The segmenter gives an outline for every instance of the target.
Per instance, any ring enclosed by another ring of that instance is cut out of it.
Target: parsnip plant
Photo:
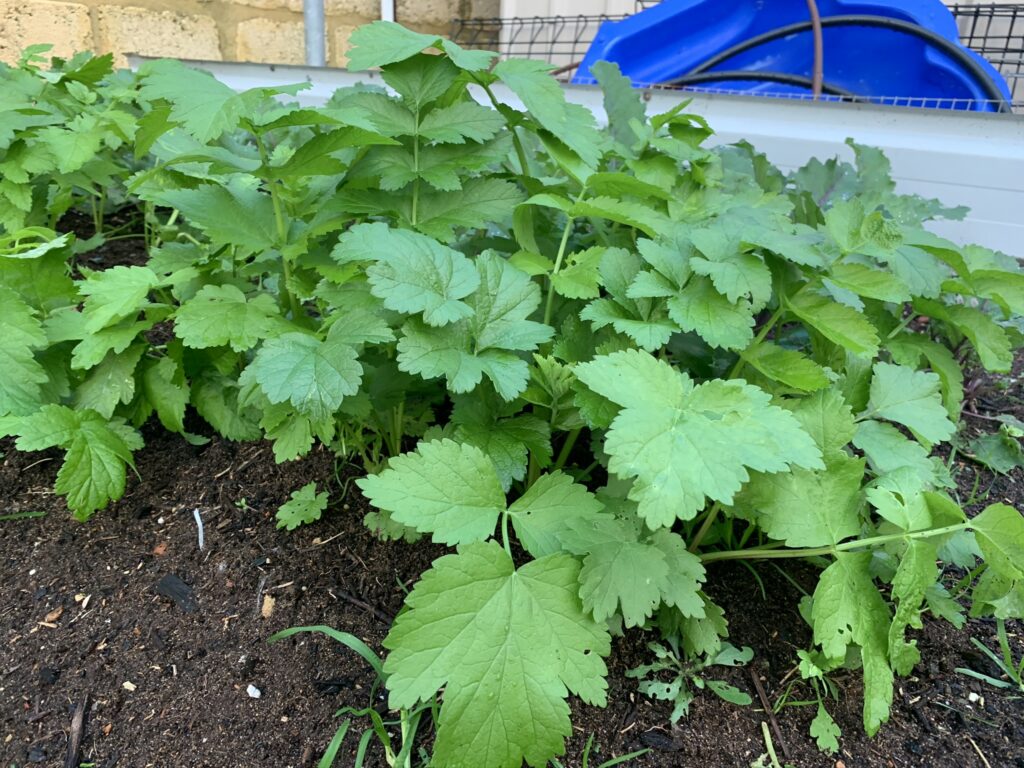
[[[811,558],[822,567],[817,587],[800,608],[814,632],[800,669],[812,681],[844,666],[861,667],[865,683],[864,725],[873,734],[887,720],[895,676],[908,674],[920,658],[912,635],[926,613],[959,622],[963,607],[939,582],[942,561],[957,564],[974,576],[971,612],[1007,619],[1024,614],[1024,524],[1018,511],[996,504],[970,520],[946,493],[952,481],[933,449],[956,434],[966,365],[1009,371],[1024,307],[1024,277],[1015,260],[983,248],[958,246],[925,230],[928,218],[962,215],[931,201],[896,194],[882,154],[854,144],[856,164],[816,161],[786,177],[749,146],[708,147],[711,128],[685,105],[654,116],[612,65],[598,67],[610,125],[600,130],[589,111],[568,103],[544,64],[495,57],[379,22],[353,34],[352,68],[380,67],[388,89],[342,89],[321,109],[291,102],[297,88],[238,92],[174,62],[149,63],[136,75],[118,74],[137,118],[127,191],[152,228],[146,264],[71,273],[68,239],[4,214],[0,273],[0,361],[17,375],[0,378],[0,434],[14,434],[21,450],[60,447],[67,452],[56,486],[81,518],[121,496],[141,425],[151,417],[191,440],[207,426],[229,440],[270,439],[279,462],[305,454],[317,441],[364,460],[370,474],[358,484],[376,508],[366,522],[383,537],[413,541],[422,535],[454,548],[425,573],[385,641],[391,707],[410,712],[442,692],[433,760],[445,768],[539,766],[561,753],[570,730],[568,695],[603,705],[610,633],[638,627],[663,637],[679,670],[696,670],[722,657],[727,619],[702,589],[723,559]],[[325,501],[312,490],[280,515],[289,528],[315,518]],[[13,147],[35,135],[23,105],[6,118]],[[822,706],[813,728],[834,744],[835,726]],[[510,88],[526,109],[497,103],[495,87]],[[0,72],[23,81],[25,69]]]

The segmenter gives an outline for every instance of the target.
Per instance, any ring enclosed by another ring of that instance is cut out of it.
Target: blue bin
[[[743,41],[772,30],[809,19],[806,0],[664,0],[659,4],[619,22],[603,22],[572,82],[580,84],[594,84],[590,66],[600,60],[614,61],[636,86],[668,83],[685,75],[705,61]],[[922,39],[901,31],[875,27],[843,27],[824,28],[824,81],[876,102],[985,111],[1000,110],[974,74],[961,62]],[[940,0],[898,0],[889,3],[818,0],[822,17],[853,15],[883,16],[920,25],[951,41],[973,58],[1009,102],[1010,88],[988,60],[960,45],[956,21]],[[811,77],[813,65],[813,36],[810,30],[772,40],[721,62],[708,71],[748,71],[777,72]],[[804,87],[760,81],[729,80],[708,87],[730,91],[782,95],[807,95]]]

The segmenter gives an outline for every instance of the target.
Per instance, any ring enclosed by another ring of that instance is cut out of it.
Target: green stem
[[[553,469],[557,470],[563,468],[581,432],[581,428],[577,428],[568,433],[554,465]]]
[[[502,544],[507,554],[511,557],[511,552],[508,529],[509,522],[507,521],[510,519],[507,511],[502,514]]]
[[[264,178],[271,197],[275,221],[278,243],[278,247],[281,251],[282,275],[282,282],[279,287],[280,301],[283,310],[291,309],[293,320],[299,323],[301,316],[301,310],[296,297],[292,294],[288,285],[291,279],[291,266],[283,252],[288,236],[288,229],[284,217],[283,207],[277,187],[277,182],[270,178]],[[255,140],[261,159],[263,168],[269,168],[269,156],[262,138],[259,133],[254,133]]]
[[[700,527],[691,542],[688,548],[689,552],[694,553],[697,551],[702,541],[716,520],[720,509],[720,504],[715,502],[706,515]]]
[[[526,153],[515,126],[511,124],[507,124],[511,135],[516,154],[521,167],[520,175],[525,179],[529,176],[529,165]],[[481,82],[473,74],[473,78],[482,88],[488,96],[492,104],[493,108],[501,114],[500,108],[500,103],[489,86]]]
[[[391,433],[391,444],[389,448],[392,457],[399,455],[401,451],[401,442],[403,434],[404,416],[405,400],[403,399],[393,411],[393,417]]]
[[[759,332],[752,342],[745,351],[749,352],[754,349],[765,340],[768,334],[781,318],[784,311],[782,304],[780,305]],[[736,379],[746,362],[742,354],[739,358],[728,375],[728,379]]]
[[[573,217],[567,214],[567,221],[565,225],[554,265],[548,283],[548,293],[546,301],[543,321],[545,325],[550,325],[553,309],[554,291],[552,278],[559,272],[563,262],[569,237],[571,233],[574,221]]]
[[[411,222],[414,227],[418,221],[419,176],[419,132],[420,114],[418,109],[415,115],[415,126],[413,140],[413,149],[414,169],[415,177],[413,181],[411,215]]]
[[[706,553],[700,556],[703,562],[709,562],[727,560],[802,558],[828,555],[835,555],[842,552],[877,546],[896,541],[930,538],[960,531],[969,528],[968,522],[927,530],[884,535],[854,540],[831,546],[796,549],[784,549],[754,548],[736,551],[722,551]]]
[[[918,313],[911,311],[902,320],[899,325],[895,328],[886,336],[886,340],[890,340],[892,339],[901,332],[914,320]]]

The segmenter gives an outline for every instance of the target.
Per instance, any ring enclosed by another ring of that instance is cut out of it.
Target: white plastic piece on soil
[[[193,514],[198,530],[198,545],[200,550],[204,550],[204,525],[198,508],[193,509]]]
[[[260,699],[262,694],[260,690],[250,683],[247,687],[246,691],[249,697],[256,699]]]

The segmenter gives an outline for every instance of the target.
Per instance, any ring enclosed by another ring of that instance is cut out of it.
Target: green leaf
[[[275,247],[277,240],[272,200],[269,195],[261,193],[258,189],[238,186],[231,189],[215,184],[205,184],[194,189],[164,190],[152,196],[152,201],[158,204],[178,209],[187,220],[207,234],[217,244],[236,245],[254,252],[264,251]]]
[[[156,411],[159,420],[164,428],[176,433],[184,433],[185,410],[190,398],[190,392],[179,365],[170,357],[162,357],[155,361],[147,361],[144,365],[141,381],[146,398]]]
[[[135,371],[146,348],[142,343],[130,347],[122,353],[109,352],[102,362],[90,371],[89,375],[75,390],[74,402],[75,408],[81,410],[92,409],[106,419],[110,419],[118,405],[130,403],[135,395],[136,387]]]
[[[50,447],[59,447],[67,451],[53,490],[64,496],[76,519],[84,520],[124,494],[127,466],[134,467],[132,451],[142,448],[142,438],[120,421],[110,422],[92,410],[76,411],[58,405],[47,405],[35,413],[17,420],[13,431],[19,435],[16,446],[19,450],[40,450]]]
[[[478,142],[486,141],[494,137],[505,125],[505,121],[499,112],[470,101],[462,101],[446,107],[432,109],[419,123],[419,135],[427,140],[442,143],[464,144],[467,139]]]
[[[832,456],[846,456],[845,448],[854,437],[857,428],[852,411],[840,392],[835,389],[819,390],[808,397],[796,400],[787,401],[784,405],[789,408],[805,431],[812,437],[825,457],[827,462]]]
[[[604,514],[599,521],[585,521],[578,526],[572,526],[576,535],[567,536],[567,548],[576,554],[585,555],[581,572],[579,592],[585,609],[593,615],[596,621],[603,622],[620,612],[626,627],[642,626],[661,602],[662,593],[661,586],[670,576],[664,552],[636,539],[636,532],[625,522]]]
[[[907,367],[878,362],[873,367],[868,415],[894,421],[907,427],[917,436],[930,443],[942,442],[949,439],[957,428],[948,418],[940,393],[940,380],[937,374],[917,371]]]
[[[193,383],[192,394],[192,403],[200,416],[208,422],[217,432],[228,440],[246,442],[261,439],[262,433],[257,422],[258,418],[252,409],[246,408],[240,404],[237,382],[220,375],[208,373]]]
[[[1002,474],[1007,474],[1017,468],[1024,465],[1024,450],[1021,446],[1019,438],[1009,435],[1004,427],[997,432],[983,435],[971,441],[968,446],[968,450],[975,460],[981,463],[993,471]]]
[[[571,693],[594,705],[605,703],[605,667],[602,657],[611,651],[607,630],[584,613],[575,592],[580,567],[574,558],[560,553],[530,562],[518,569],[498,543],[466,545],[459,553],[437,559],[406,600],[407,610],[398,617],[384,644],[390,651],[385,666],[391,708],[410,708],[418,702],[431,700],[439,689],[446,691],[437,724],[433,760],[451,768],[486,765],[490,768],[519,768],[524,761],[539,766],[564,750],[564,739],[572,733],[566,696]]]
[[[165,99],[171,103],[170,120],[179,124],[199,141],[205,143],[236,127],[244,111],[245,101],[242,96],[207,73],[186,67],[179,62],[167,59],[146,63],[142,69],[140,96],[148,100]]]
[[[149,293],[160,281],[156,274],[147,267],[118,265],[105,270],[91,273],[86,280],[78,284],[80,293],[87,297],[84,303],[83,316],[86,331],[92,333],[125,318],[136,316],[140,310],[146,306]]]
[[[787,473],[757,476],[742,493],[740,503],[756,511],[758,523],[769,537],[785,542],[788,547],[813,547],[833,545],[859,534],[861,522],[860,514],[864,504],[861,489],[865,468],[864,460],[836,457],[829,462],[824,470],[816,471],[797,469]]]
[[[1013,353],[1010,341],[1005,331],[990,318],[979,310],[964,305],[944,305],[937,302],[922,299],[914,302],[915,310],[936,319],[946,322],[969,339],[984,367],[993,372],[1010,372],[1013,360]]]
[[[755,306],[762,307],[768,303],[772,294],[772,277],[769,268],[759,256],[741,250],[738,235],[726,228],[731,224],[727,219],[720,224],[701,229],[697,229],[690,233],[691,240],[700,253],[689,260],[691,268],[696,273],[710,278],[717,291],[725,296],[730,302],[735,303],[742,297],[749,297]]]
[[[528,458],[531,453],[541,465],[550,461],[551,449],[551,430],[549,424],[529,414],[495,421],[489,419],[469,422],[460,422],[454,433],[455,439],[461,443],[469,443],[483,450],[494,464],[504,490],[508,491],[514,480],[522,481],[526,475]],[[457,420],[453,413],[453,421]]]
[[[629,497],[639,504],[638,512],[651,529],[670,526],[676,519],[689,520],[705,505],[708,498],[728,505],[749,477],[747,469],[770,473],[786,471],[793,467],[822,468],[820,452],[789,411],[770,404],[770,395],[741,381],[713,380],[697,386],[684,374],[640,351],[623,351],[576,366],[577,377],[591,390],[623,406],[606,436],[605,449],[610,456],[609,470],[623,478],[636,478]]]
[[[868,420],[858,424],[856,433],[852,441],[854,446],[863,451],[875,473],[882,475],[904,468],[911,468],[922,482],[930,485],[936,482],[935,466],[929,458],[928,453],[919,443],[908,439],[891,425],[876,421]]]
[[[690,280],[677,297],[670,299],[668,303],[669,316],[684,330],[696,333],[712,346],[735,350],[740,350],[748,346],[753,339],[754,318],[749,303],[745,300],[733,303],[716,290],[708,278],[698,276]]]
[[[372,294],[382,299],[386,308],[407,314],[422,313],[427,325],[442,326],[472,315],[472,309],[462,300],[479,288],[480,278],[472,262],[462,254],[426,236],[405,230],[392,229],[381,223],[358,225],[343,235],[335,252],[335,258],[345,259],[348,253],[375,253],[374,263],[367,269]]]
[[[574,105],[567,104],[561,85],[549,74],[551,65],[539,61],[519,59],[507,59],[500,62],[493,70],[495,75],[517,95],[540,125],[576,153],[586,165],[595,171],[601,156],[602,136],[595,126],[592,113],[584,109],[573,109]]]
[[[316,493],[317,483],[314,481],[291,493],[290,500],[284,503],[276,512],[277,528],[285,528],[290,531],[302,525],[309,524],[319,520],[328,503],[329,497],[327,492]]]
[[[910,300],[911,294],[907,287],[896,277],[888,272],[859,263],[841,262],[832,266],[828,280],[835,284],[860,296],[887,302],[902,302]]]
[[[194,297],[181,304],[175,315],[175,325],[176,333],[186,346],[199,349],[227,345],[239,352],[251,349],[261,340],[274,335],[280,327],[281,320],[276,303],[269,294],[261,293],[250,300],[234,285],[206,285]]]
[[[392,458],[387,469],[376,475],[370,475],[355,482],[374,506],[390,513],[393,520],[423,533],[433,533],[433,541],[450,545],[483,541],[493,534],[499,516],[506,510],[505,496],[493,464],[480,449],[470,445],[460,445],[450,440],[421,443],[415,452]]]
[[[277,404],[287,402],[314,421],[330,419],[338,409],[345,397],[355,395],[359,388],[363,371],[356,352],[350,345],[328,338],[325,342],[304,333],[287,333],[264,342],[253,360],[238,379],[241,385],[258,384],[271,403]]]
[[[874,735],[882,724],[888,720],[893,691],[893,674],[887,661],[888,633],[891,617],[885,602],[875,587],[869,572],[871,552],[854,553],[841,552],[836,555],[836,561],[822,572],[813,597],[812,620],[815,642],[820,645],[828,659],[844,660],[849,644],[860,645],[863,664],[864,686],[864,725],[869,736]]]
[[[804,290],[787,299],[787,307],[800,319],[819,332],[825,338],[859,356],[872,357],[877,354],[879,342],[877,331],[866,317],[855,310],[809,291]]]
[[[500,223],[510,221],[514,207],[523,201],[524,196],[516,185],[503,179],[482,177],[465,180],[460,191],[421,193],[420,198],[419,215],[415,227],[425,234],[446,242],[454,240],[454,227],[479,228],[493,222]]]
[[[341,150],[352,147],[364,147],[378,145],[399,145],[395,141],[377,133],[354,127],[343,127],[316,135],[299,146],[291,157],[280,165],[270,168],[267,172],[273,176],[282,179],[311,176],[340,174],[346,170],[348,164],[332,155]]]
[[[4,328],[0,336],[0,369],[3,373],[0,377],[0,417],[10,414],[21,416],[34,412],[42,400],[42,385],[49,381],[46,372],[34,356],[33,350],[47,346],[47,339],[41,324],[33,311],[18,295],[4,287],[0,287],[0,327]]]
[[[815,740],[819,750],[831,754],[837,753],[839,746],[839,739],[842,731],[821,703],[819,702],[816,714],[811,723],[809,733]]]
[[[563,538],[576,522],[584,524],[595,520],[603,505],[584,486],[574,483],[572,477],[557,471],[540,476],[526,492],[509,507],[508,512],[516,534],[525,549],[534,558],[543,557],[561,551]]]
[[[599,196],[576,202],[570,211],[572,217],[591,217],[605,219],[638,229],[653,238],[669,227],[669,220],[665,216],[646,205],[605,196]]]
[[[400,369],[427,378],[446,377],[450,390],[456,393],[469,392],[486,374],[504,400],[512,400],[525,389],[529,374],[528,364],[515,352],[532,351],[552,336],[551,327],[526,319],[540,304],[540,289],[528,276],[491,251],[478,256],[477,267],[481,280],[480,286],[468,300],[473,315],[469,319],[440,328],[431,328],[417,319],[410,320],[403,327],[398,347]]]
[[[590,72],[597,80],[603,90],[603,103],[608,119],[610,134],[618,141],[627,147],[631,146],[638,140],[630,124],[634,120],[641,124],[645,121],[646,110],[639,91],[633,87],[630,79],[623,75],[615,62],[599,61],[591,66]]]
[[[1018,581],[1024,579],[1024,517],[1014,508],[1005,504],[992,504],[970,521],[985,559],[990,568],[1007,578]]]
[[[599,271],[599,266],[608,249],[601,247],[593,247],[582,251],[569,254],[565,260],[565,264],[560,271],[551,275],[551,283],[556,292],[568,299],[593,299],[600,296],[601,277]]]
[[[798,352],[785,349],[766,340],[743,351],[741,356],[748,364],[767,377],[799,391],[808,392],[823,389],[829,385],[829,379],[824,369],[816,363]]]
[[[437,47],[440,41],[438,36],[414,32],[394,22],[376,21],[355,29],[349,38],[348,69],[354,71],[380,67],[407,59],[431,47]]]
[[[926,359],[929,366],[940,379],[943,401],[950,419],[955,422],[958,420],[964,395],[963,386],[963,372],[959,363],[949,348],[919,334],[901,333],[884,342],[897,364],[918,367],[922,356]]]
[[[928,588],[937,582],[939,575],[936,544],[932,541],[918,539],[909,541],[892,582],[892,595],[897,603],[894,619],[888,631],[889,655],[893,669],[897,675],[909,675],[921,658],[915,641],[906,642],[905,635],[907,628],[921,628],[922,624],[920,617]]]

